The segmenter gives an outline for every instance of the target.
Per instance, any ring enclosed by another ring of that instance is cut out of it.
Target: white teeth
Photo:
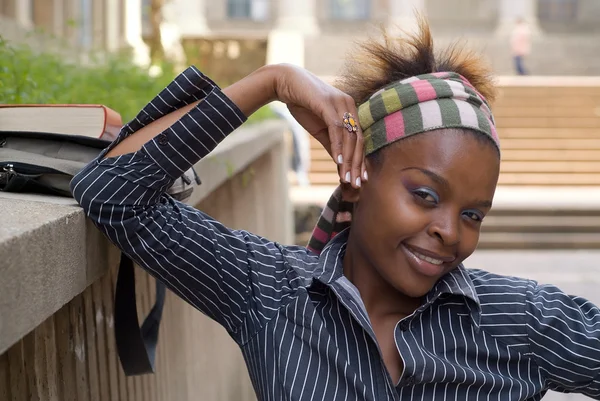
[[[412,253],[420,259],[421,259],[435,265],[440,265],[444,262],[441,260],[435,259],[421,254],[413,250],[411,250]]]

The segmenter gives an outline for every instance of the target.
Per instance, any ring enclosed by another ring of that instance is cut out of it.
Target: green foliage
[[[104,104],[120,113],[124,121],[128,121],[174,77],[174,72],[166,72],[159,77],[153,78],[143,69],[133,64],[126,55],[114,55],[101,62],[92,61],[85,66],[65,61],[58,55],[46,53],[36,53],[26,46],[20,45],[12,45],[0,39],[0,103],[18,104],[29,103],[54,104],[70,104],[83,103]],[[163,71],[173,71],[167,68]]]
[[[0,37],[0,104],[103,104],[120,113],[124,122],[133,118],[142,107],[166,86],[175,77],[176,72],[172,66],[165,64],[161,76],[151,77],[145,69],[135,65],[128,54],[110,55],[101,61],[93,60],[85,65],[69,62],[57,55],[48,53],[36,53],[26,46],[10,44]],[[261,109],[250,119],[255,121],[273,116],[268,109]]]

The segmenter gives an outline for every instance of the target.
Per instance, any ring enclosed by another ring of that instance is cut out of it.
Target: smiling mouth
[[[406,249],[413,255],[417,258],[437,266],[454,262],[456,258],[455,256],[442,256],[432,252],[407,244],[403,244]]]
[[[408,249],[410,252],[418,258],[432,264],[437,265],[441,265],[445,262],[443,260],[437,259],[421,254],[418,252],[412,249]]]

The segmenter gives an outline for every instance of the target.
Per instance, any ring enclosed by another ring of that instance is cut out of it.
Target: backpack
[[[8,132],[0,130],[0,191],[31,193],[72,197],[69,185],[72,178],[108,146],[110,141],[82,136],[32,132]],[[166,293],[166,289],[163,283],[156,281],[156,301],[140,328],[137,313],[134,268],[133,261],[125,255],[121,255],[115,293],[114,325],[117,349],[124,372],[127,376],[153,373],[160,322]],[[177,200],[184,201],[191,195],[195,184],[200,185],[200,180],[192,167],[167,192]]]

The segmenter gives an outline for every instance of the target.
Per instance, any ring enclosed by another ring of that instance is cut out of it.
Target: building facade
[[[59,51],[74,50],[78,52],[99,51],[116,51],[127,47],[133,48],[138,62],[146,62],[147,56],[141,35],[142,7],[141,0],[0,0],[0,35],[6,40],[17,43],[27,43],[36,48]]]
[[[180,38],[262,38],[278,45],[282,50],[270,51],[278,57],[268,57],[269,61],[292,61],[303,65],[319,75],[335,75],[341,67],[344,56],[351,48],[352,40],[362,38],[380,26],[411,29],[414,23],[414,11],[421,12],[429,18],[436,40],[441,44],[457,39],[466,39],[472,46],[486,53],[498,74],[511,74],[513,69],[508,37],[515,20],[520,17],[528,21],[534,32],[532,53],[527,62],[532,73],[543,75],[600,75],[600,24],[600,2],[595,0],[289,0],[168,0],[164,8],[165,38],[171,42]],[[147,50],[142,40],[144,31],[148,29],[149,0],[0,0],[0,36],[11,41],[26,41],[47,49],[51,38],[56,38],[79,50],[98,49],[112,51],[125,47],[134,48],[137,62],[147,62]]]
[[[594,58],[600,51],[600,2],[594,0],[301,0],[171,0],[167,14],[183,38],[206,37],[270,37],[275,32],[292,32],[302,35],[304,44],[302,51],[305,66],[319,75],[335,75],[353,39],[364,37],[379,26],[410,28],[414,25],[414,12],[419,11],[429,18],[435,38],[440,43],[465,38],[471,45],[486,53],[499,74],[512,74],[512,65],[508,37],[517,18],[525,18],[534,31],[532,54],[528,61],[532,73],[544,75],[600,75],[600,58]]]

